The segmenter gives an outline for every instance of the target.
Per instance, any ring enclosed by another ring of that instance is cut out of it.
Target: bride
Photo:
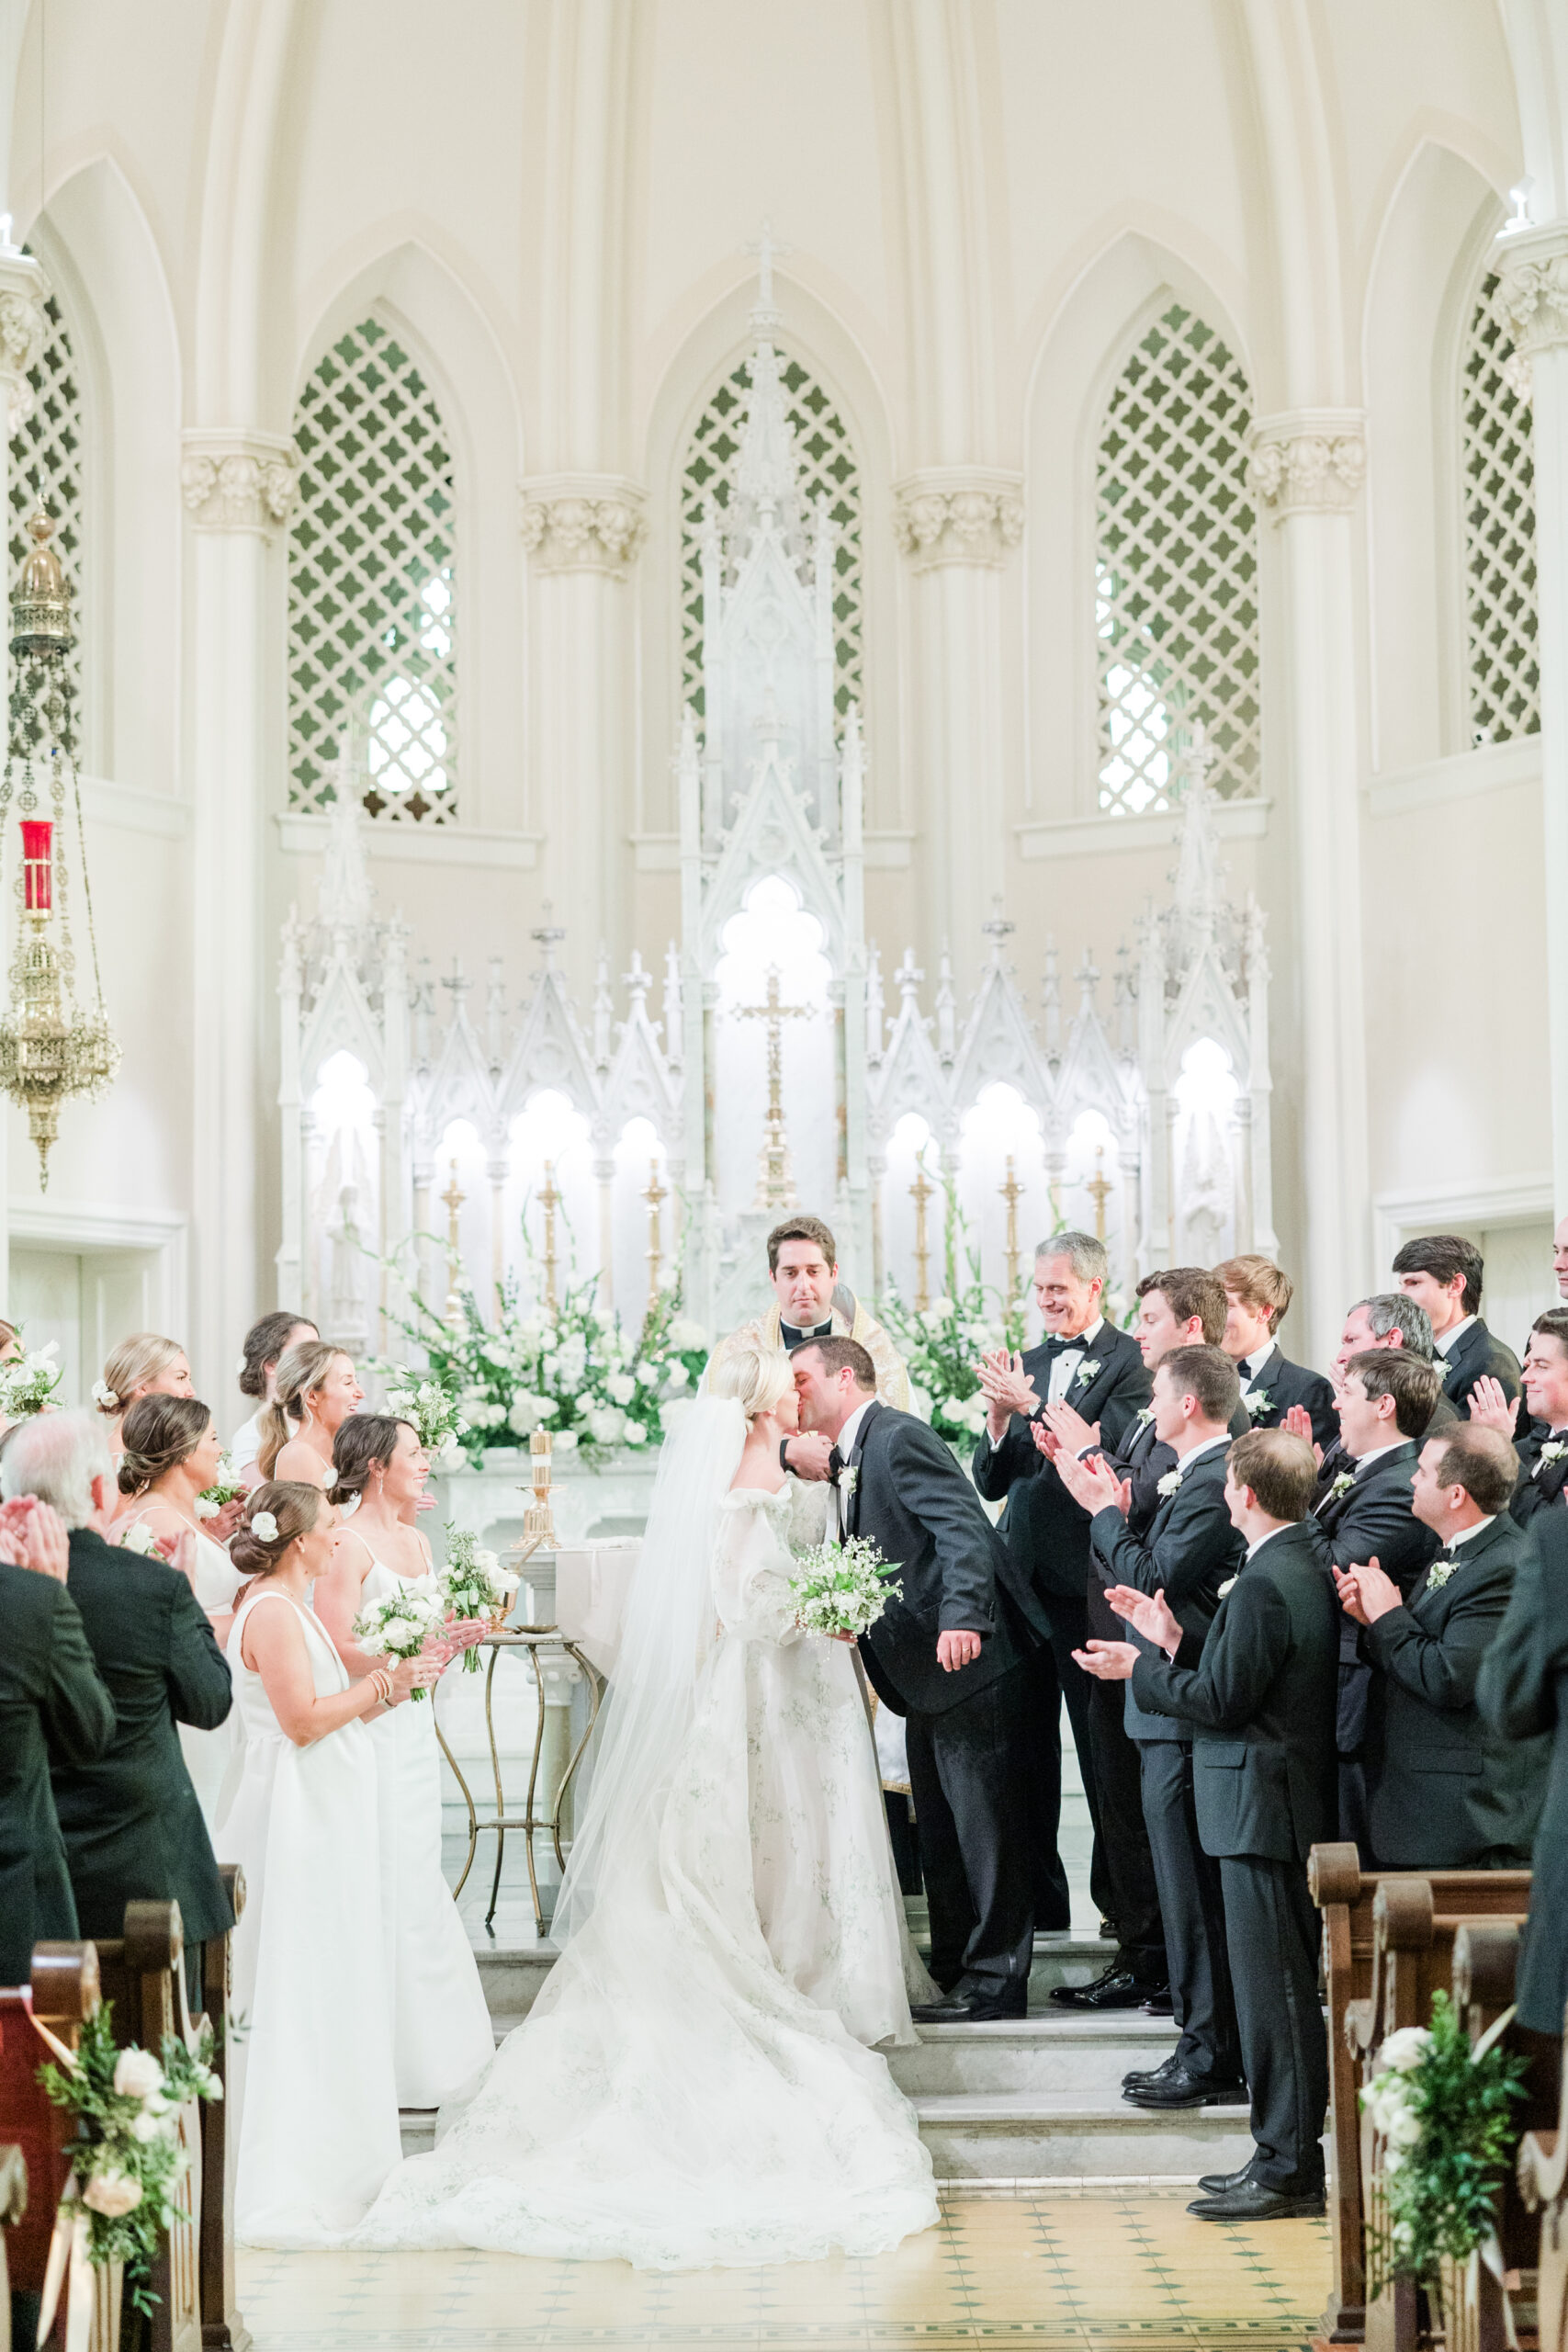
[[[909,1956],[869,1727],[848,1646],[798,1632],[788,1597],[790,1521],[808,1502],[778,1471],[778,1442],[793,1431],[795,1401],[787,1357],[751,1345],[725,1365],[727,1394],[699,1398],[663,1455],[593,1778],[555,1917],[561,1955],[528,2018],[504,2042],[471,2105],[445,2114],[438,2149],[398,2166],[352,2243],[385,2248],[457,2245],[665,2268],[795,2260],[883,2251],[938,2219],[931,2166],[912,2113],[870,2041],[912,2041],[906,1985]]]

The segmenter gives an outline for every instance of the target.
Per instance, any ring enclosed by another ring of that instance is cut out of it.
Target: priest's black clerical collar
[[[809,1330],[791,1326],[781,1318],[781,1337],[784,1346],[788,1349],[814,1340],[832,1337],[832,1323],[830,1318]]]

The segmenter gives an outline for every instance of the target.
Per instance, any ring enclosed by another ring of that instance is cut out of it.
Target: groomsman
[[[1478,1379],[1488,1375],[1500,1383],[1509,1399],[1519,1397],[1519,1362],[1511,1350],[1493,1336],[1479,1314],[1483,1290],[1483,1261],[1474,1244],[1460,1235],[1433,1235],[1403,1244],[1393,1262],[1402,1288],[1425,1309],[1430,1321],[1446,1396],[1462,1418],[1468,1418],[1471,1397]]]
[[[1509,1439],[1495,1430],[1461,1423],[1423,1447],[1414,1482],[1414,1511],[1442,1546],[1406,1600],[1376,1561],[1335,1571],[1341,1604],[1361,1628],[1361,1649],[1372,1668],[1366,1736],[1366,1781],[1371,1847],[1378,1868],[1528,1867],[1547,1770],[1544,1742],[1490,1736],[1474,1701],[1480,1664],[1501,1625],[1528,1540],[1506,1514],[1517,1466]]]
[[[1533,2032],[1559,2037],[1568,1996],[1568,1510],[1540,1513],[1530,1531],[1503,1624],[1481,1665],[1475,1696],[1483,1718],[1496,1736],[1511,1741],[1550,1741],[1543,1808],[1534,1845],[1530,1910],[1521,1952],[1517,1990],[1519,2023]]]
[[[1007,1500],[999,1530],[1049,1617],[1052,1643],[1029,1658],[1032,1773],[1038,1810],[1035,1834],[1037,1926],[1063,1929],[1070,1924],[1070,1896],[1057,1849],[1061,1776],[1061,1698],[1066,1700],[1094,1831],[1089,1890],[1100,1912],[1124,1941],[1126,1928],[1106,1847],[1089,1720],[1089,1682],[1073,1658],[1088,1638],[1089,1519],[1064,1487],[1035,1435],[1046,1406],[1065,1403],[1112,1445],[1129,1432],[1151,1389],[1138,1341],[1104,1320],[1100,1305],[1110,1268],[1105,1246],[1090,1235],[1066,1231],[1042,1244],[1034,1261],[1033,1291],[1046,1330],[1042,1343],[1020,1355],[998,1350],[977,1367],[988,1415],[971,1464],[975,1485],[986,1500]]]
[[[1520,1417],[1497,1384],[1479,1384],[1472,1403],[1472,1421],[1514,1437],[1519,1473],[1508,1510],[1517,1524],[1527,1527],[1540,1510],[1562,1504],[1568,1481],[1568,1308],[1544,1312],[1532,1325],[1522,1372],[1526,1427],[1522,1435],[1514,1436]]]
[[[1163,1357],[1154,1374],[1154,1430],[1177,1456],[1175,1467],[1160,1479],[1160,1506],[1144,1539],[1126,1521],[1131,1492],[1104,1462],[1058,1461],[1065,1482],[1093,1516],[1091,1540],[1119,1586],[1160,1593],[1182,1626],[1201,1639],[1245,1550],[1224,1503],[1225,1461],[1239,1390],[1235,1366],[1219,1348],[1190,1345]],[[1180,2040],[1165,2066],[1127,2077],[1123,2094],[1135,2105],[1164,2109],[1234,2102],[1244,2095],[1235,2002],[1226,1958],[1219,1871],[1200,1842],[1194,1808],[1190,1727],[1167,1714],[1142,1710],[1129,1690],[1126,1727],[1140,1747],[1145,1819],[1159,1894],[1173,2009]]]
[[[1404,1292],[1374,1295],[1357,1302],[1348,1310],[1337,1351],[1330,1366],[1331,1384],[1337,1385],[1351,1356],[1379,1349],[1403,1349],[1427,1364],[1433,1361],[1434,1348],[1430,1322],[1424,1309]],[[1321,1453],[1319,1469],[1320,1499],[1340,1472],[1355,1467],[1336,1436]],[[1433,1435],[1459,1419],[1456,1410],[1440,1390],[1424,1436]],[[1287,1414],[1284,1425],[1303,1437],[1313,1434],[1307,1416],[1297,1412]]]
[[[1415,1515],[1412,1486],[1418,1450],[1440,1389],[1438,1368],[1402,1349],[1370,1351],[1349,1359],[1341,1374],[1338,1408],[1345,1465],[1320,1492],[1314,1515],[1334,1568],[1376,1558],[1402,1592],[1409,1591],[1438,1549],[1438,1539]],[[1361,1654],[1357,1625],[1348,1615],[1342,1622],[1337,1718],[1341,1836],[1369,1850],[1363,1765],[1371,1668]]]
[[[1308,1892],[1305,1864],[1313,1844],[1330,1836],[1334,1812],[1334,1761],[1330,1728],[1337,1648],[1334,1604],[1323,1574],[1318,1543],[1306,1516],[1314,1487],[1314,1459],[1305,1442],[1289,1433],[1257,1431],[1236,1442],[1226,1463],[1226,1506],[1246,1546],[1244,1564],[1226,1587],[1207,1638],[1200,1643],[1178,1623],[1161,1597],[1118,1589],[1114,1605],[1154,1649],[1096,1643],[1090,1670],[1131,1677],[1133,1696],[1145,1712],[1166,1711],[1192,1726],[1197,1819],[1204,1850],[1217,1861],[1250,2103],[1254,2156],[1240,2173],[1201,2178],[1204,2196],[1188,2209],[1200,2217],[1228,2221],[1286,2219],[1323,2212],[1324,2177],[1320,2139],[1329,2090],[1326,2037],[1317,1995],[1318,1923]]]
[[[1226,1290],[1227,1317],[1222,1344],[1237,1366],[1242,1400],[1253,1429],[1281,1427],[1291,1408],[1303,1408],[1310,1419],[1314,1442],[1325,1448],[1336,1435],[1334,1391],[1328,1379],[1285,1358],[1276,1336],[1293,1296],[1293,1283],[1281,1269],[1263,1256],[1247,1254],[1224,1262],[1213,1270]]]

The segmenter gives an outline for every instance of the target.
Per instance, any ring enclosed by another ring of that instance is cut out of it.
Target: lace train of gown
[[[392,2176],[353,2243],[376,2247],[468,2246],[667,2269],[882,2252],[938,2219],[930,2159],[886,2065],[825,2001],[842,1999],[866,2037],[910,2039],[897,1898],[871,1737],[848,1646],[795,1635],[787,1601],[789,1490],[774,1498],[746,1490],[726,1498],[713,1582],[722,1633],[708,1661],[660,1831],[655,1892],[607,1889],[561,1955],[527,2019],[503,2043],[476,2099],[447,2122],[434,2154],[406,2160]]]

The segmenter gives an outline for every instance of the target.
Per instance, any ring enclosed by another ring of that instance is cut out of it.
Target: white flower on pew
[[[122,2218],[141,2203],[143,2192],[141,2183],[121,2171],[111,2168],[93,2174],[83,2194],[83,2203],[109,2220]]]
[[[1394,2030],[1384,2038],[1378,2053],[1378,2072],[1405,2073],[1414,2069],[1431,2042],[1430,2030],[1421,2027],[1411,2027]]]
[[[122,2051],[116,2064],[112,2086],[117,2094],[144,2100],[162,2092],[164,2086],[164,2076],[161,2063],[151,2053],[136,2047]]]

